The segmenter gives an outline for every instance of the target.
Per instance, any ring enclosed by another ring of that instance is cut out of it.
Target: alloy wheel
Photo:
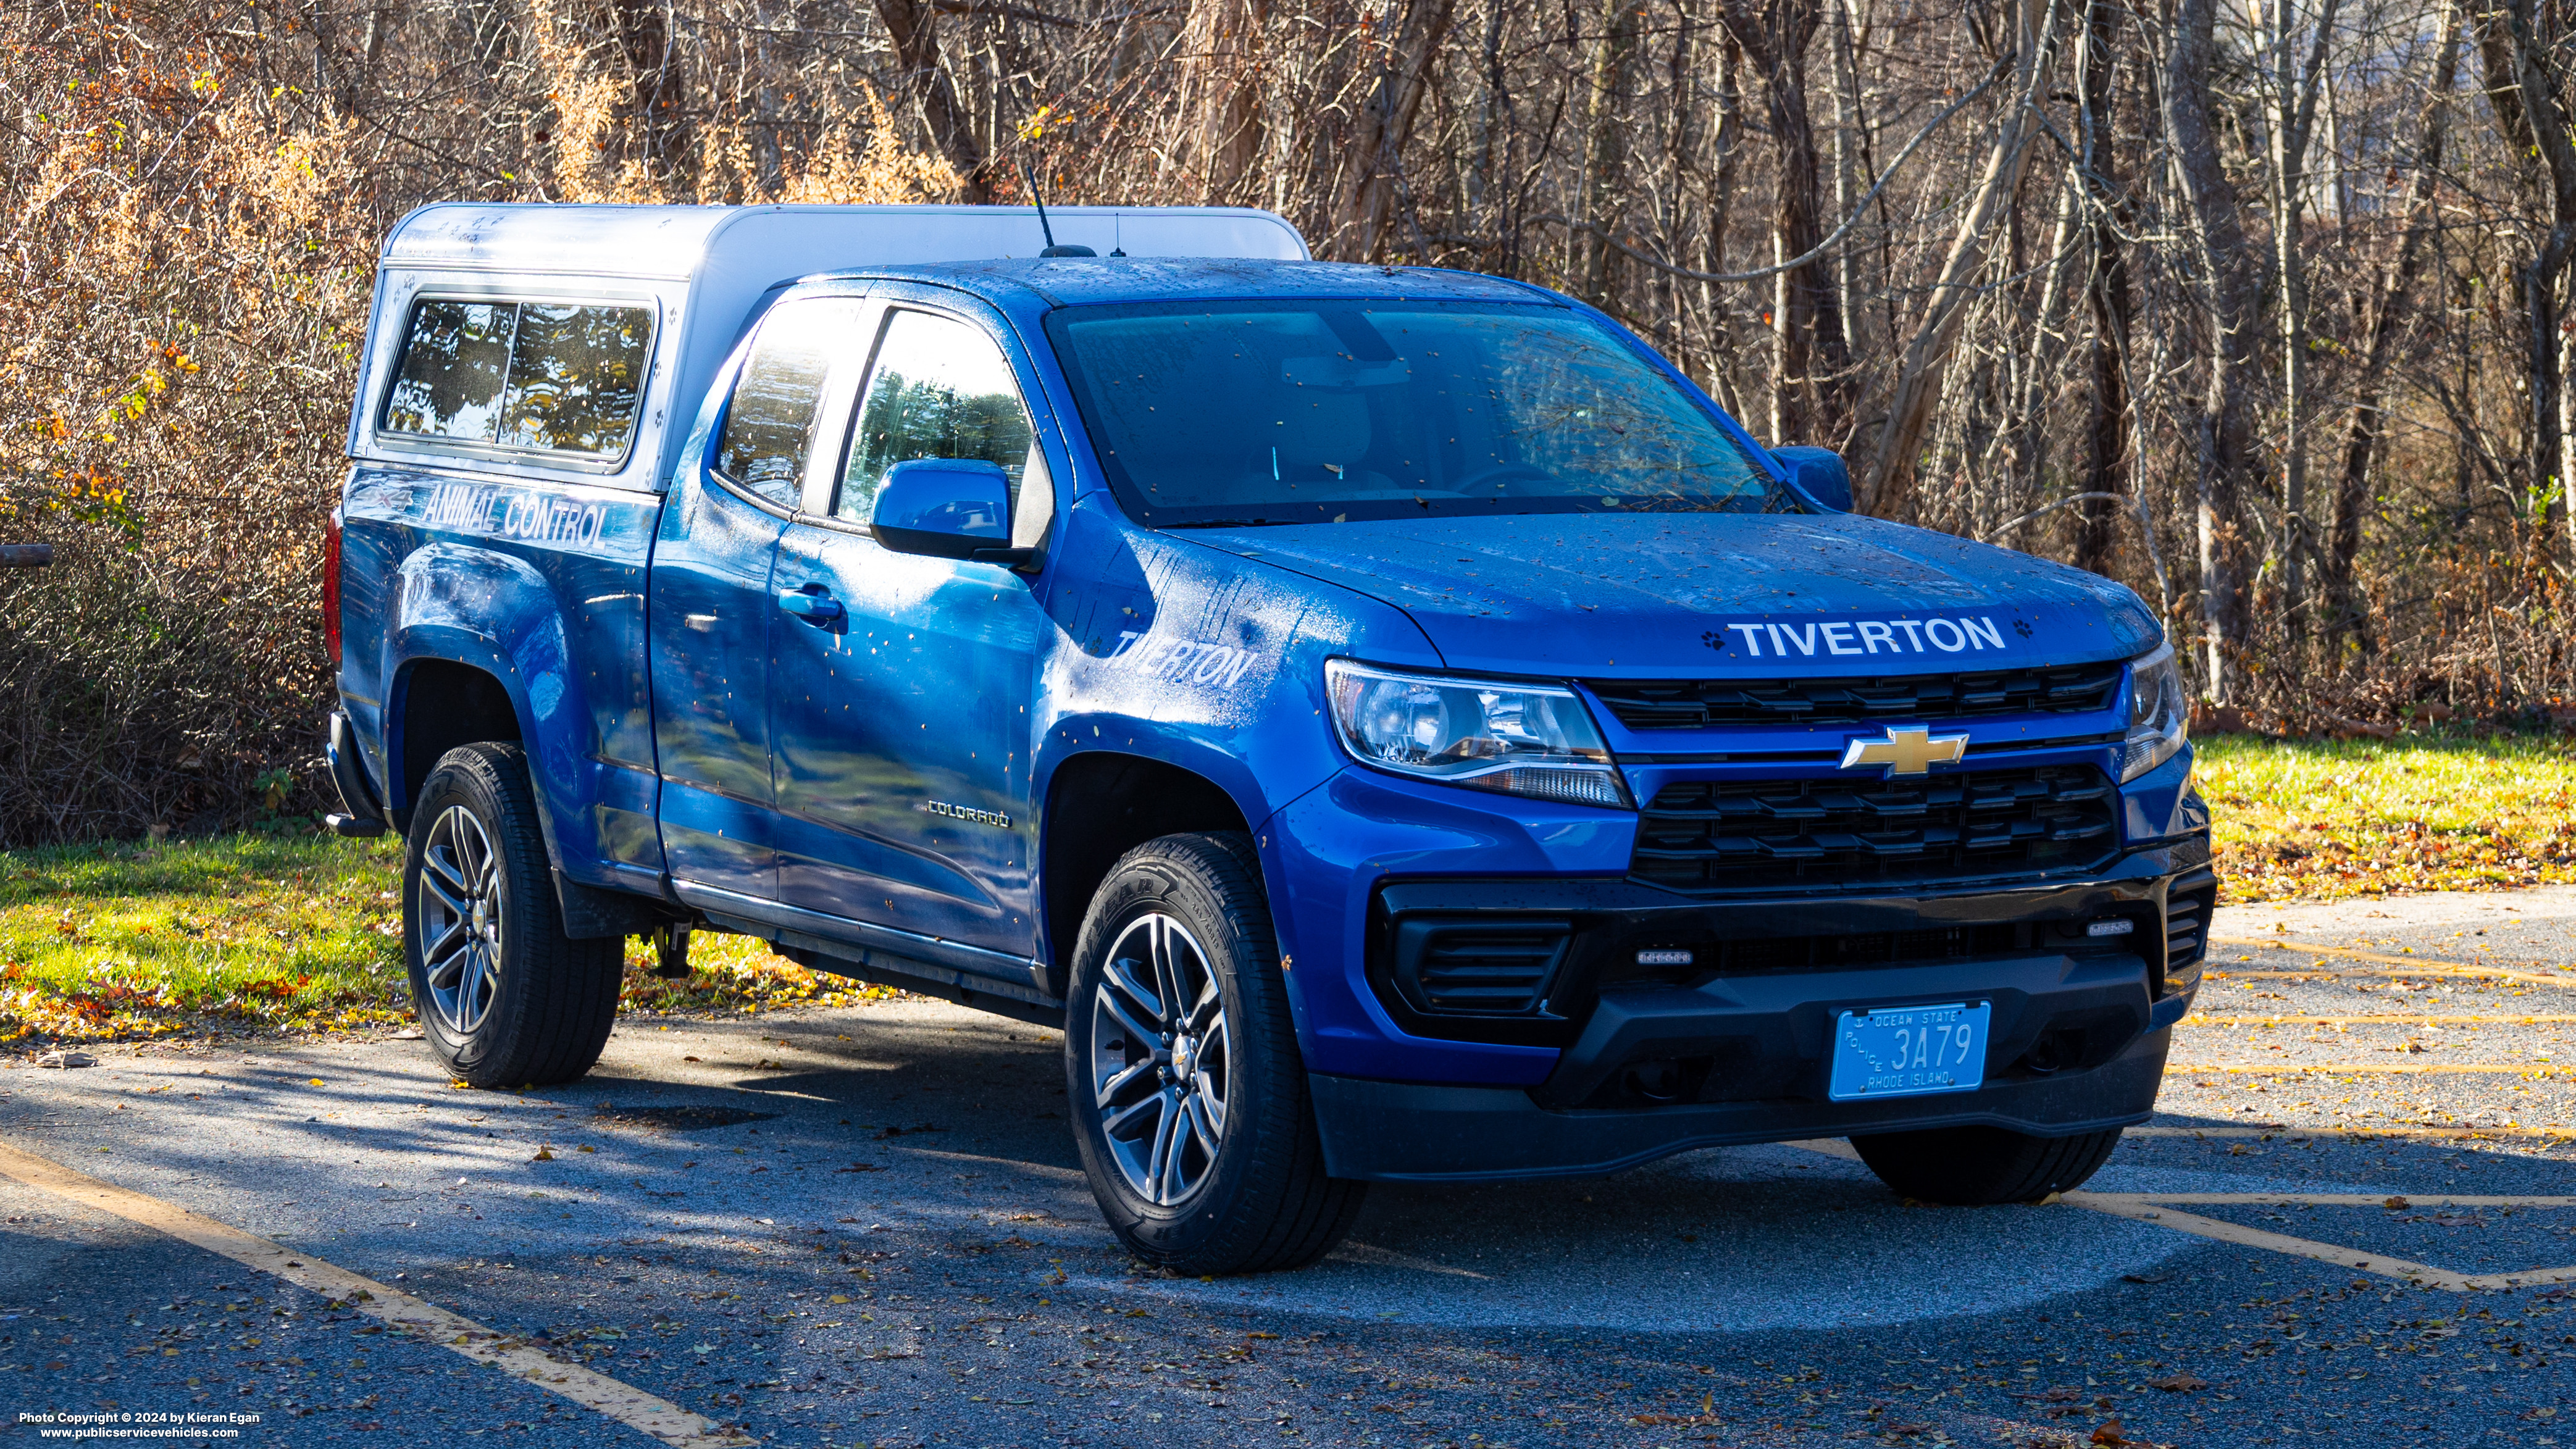
[[[445,1031],[456,1037],[470,1036],[483,1022],[498,992],[502,967],[503,905],[498,854],[482,822],[463,805],[450,805],[435,821],[422,856],[419,905],[421,953],[431,1005]]]
[[[1219,985],[1206,951],[1176,918],[1158,911],[1132,921],[1111,945],[1092,1004],[1091,1084],[1106,1143],[1131,1189],[1158,1206],[1176,1206],[1200,1189],[1211,1176],[1226,1125],[1231,1073],[1231,1043]]]

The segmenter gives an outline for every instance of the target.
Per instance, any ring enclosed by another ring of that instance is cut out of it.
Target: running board
[[[1034,960],[823,913],[687,881],[673,881],[671,889],[680,902],[705,914],[711,925],[826,958],[814,964],[820,969],[871,979],[880,974],[906,978],[885,983],[902,986],[923,983],[1009,1000],[1025,1010],[1053,1014],[1059,1021],[1063,1002],[1046,990],[1046,970]],[[850,971],[835,962],[865,969]]]

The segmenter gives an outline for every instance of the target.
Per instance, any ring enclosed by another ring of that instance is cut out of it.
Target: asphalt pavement
[[[599,1070],[577,1086],[520,1093],[458,1089],[414,1040],[107,1046],[90,1069],[0,1068],[0,1423],[26,1441],[85,1422],[167,1443],[985,1445],[1737,1445],[1856,1439],[1903,1444],[2576,1445],[2576,1057],[2576,890],[2221,914],[2210,983],[2178,1038],[2161,1114],[2082,1192],[2048,1204],[1962,1210],[1901,1202],[1832,1142],[1697,1152],[1601,1181],[1374,1191],[1348,1244],[1307,1271],[1213,1282],[1151,1273],[1116,1250],[1075,1167],[1055,1033],[920,1000],[713,1022],[624,1020]]]

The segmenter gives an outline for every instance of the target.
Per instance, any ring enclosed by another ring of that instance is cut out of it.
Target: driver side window
[[[785,302],[766,316],[729,402],[715,453],[715,466],[721,474],[786,509],[796,507],[816,432],[821,396],[833,359],[861,312],[856,299],[828,298]]]
[[[925,457],[990,461],[1005,469],[1014,503],[1032,454],[1035,433],[1010,367],[997,345],[978,328],[919,310],[890,310],[874,365],[859,403],[834,512],[843,519],[867,523],[887,471],[899,463]]]

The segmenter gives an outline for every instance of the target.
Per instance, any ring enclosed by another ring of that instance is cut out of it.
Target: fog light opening
[[[1639,1064],[1626,1069],[1624,1085],[1631,1094],[1657,1102],[1669,1102],[1679,1099],[1682,1087],[1682,1074],[1677,1063],[1669,1061],[1658,1061]]]

